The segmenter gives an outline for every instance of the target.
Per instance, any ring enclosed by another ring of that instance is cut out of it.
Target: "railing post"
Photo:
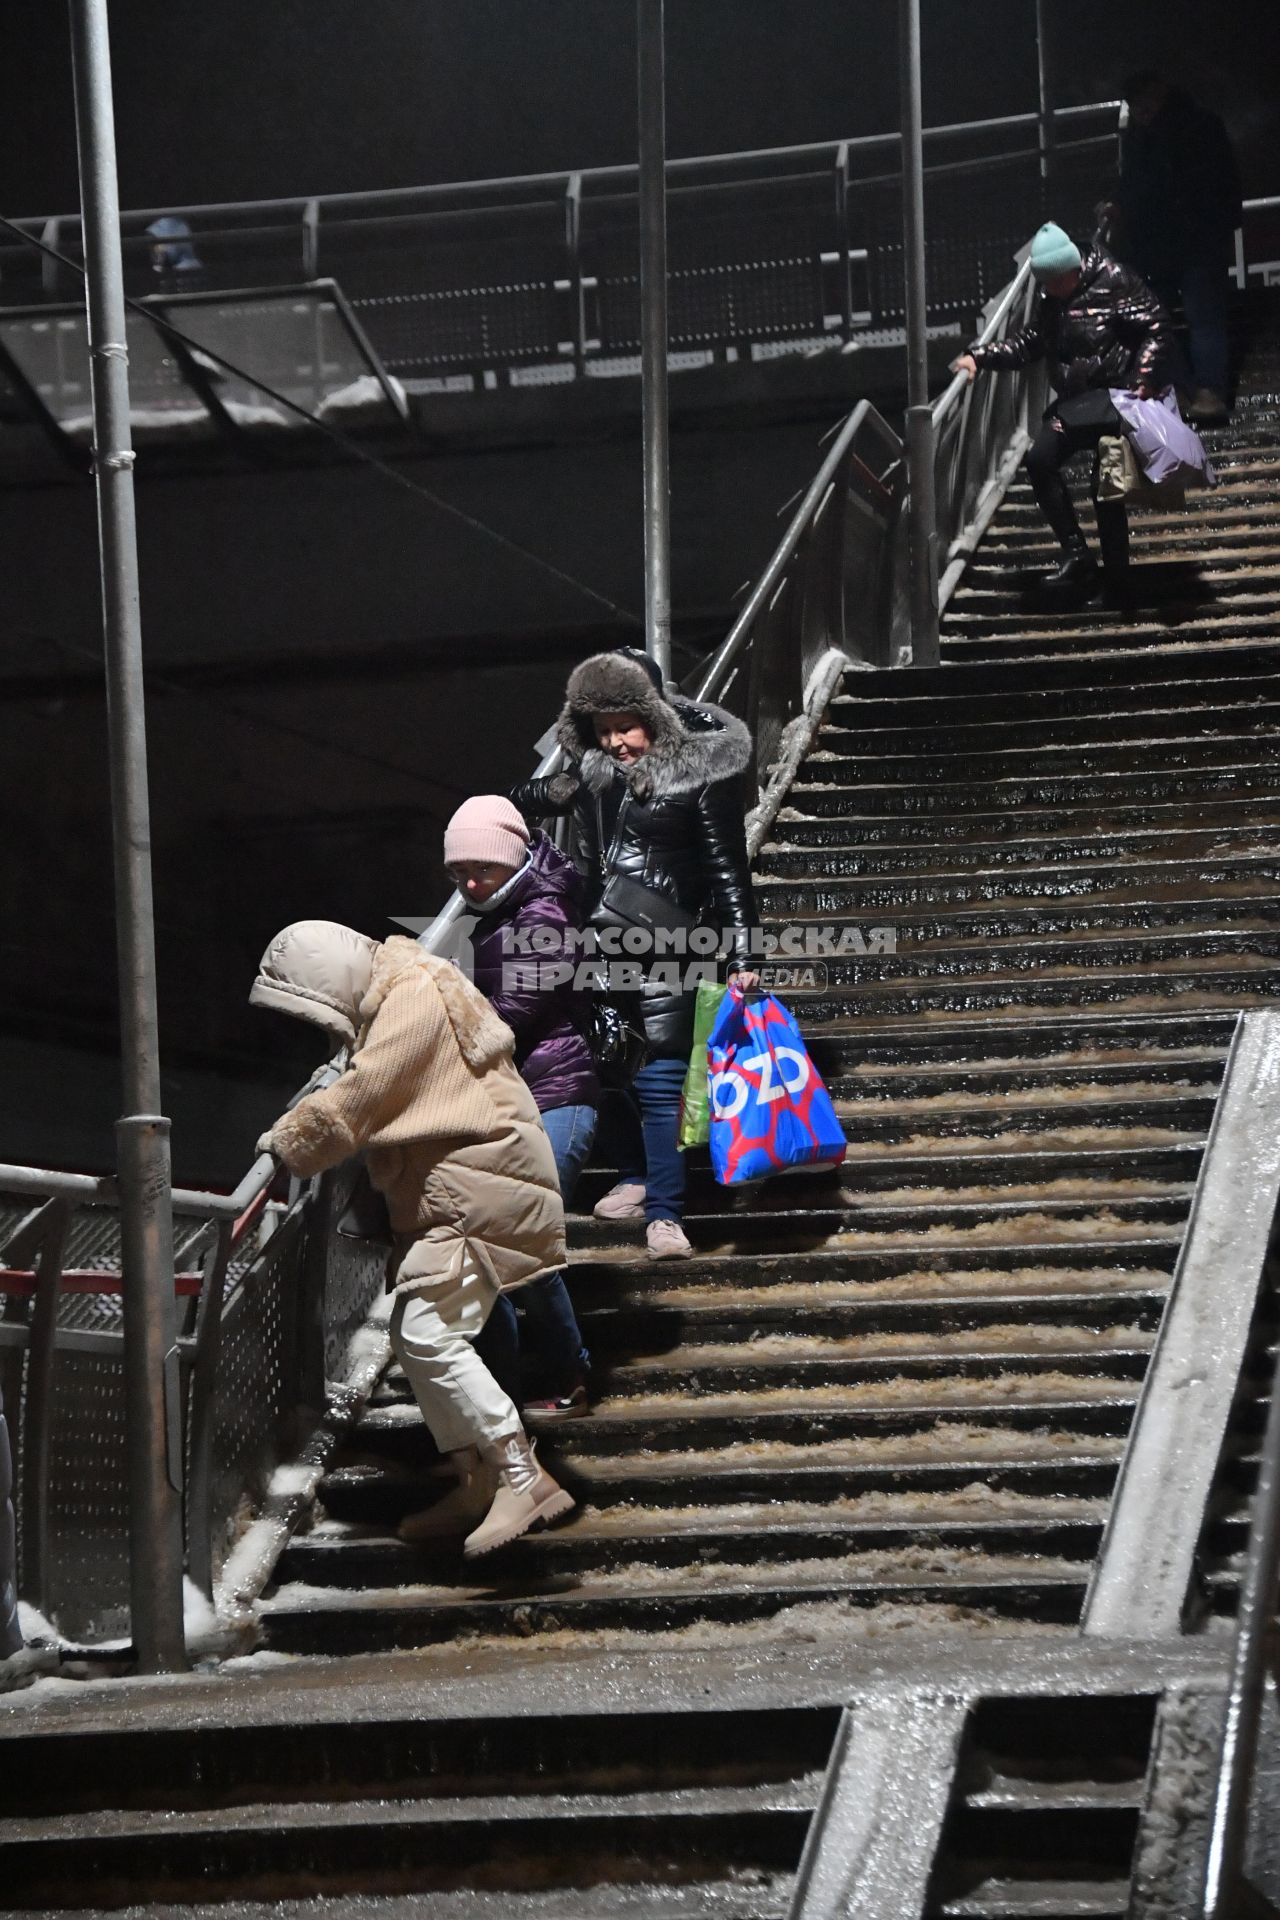
[[[835,193],[839,283],[841,302],[841,327],[843,341],[852,340],[853,326],[851,239],[849,228],[849,154],[848,141],[838,144],[835,161]]]
[[[129,1495],[131,1623],[136,1664],[144,1671],[176,1670],[185,1665],[182,1582],[181,1439],[174,1291],[169,1124],[161,1115],[148,786],[122,258],[106,0],[69,0],[83,226],[106,665],[123,1081],[126,1112],[116,1126],[120,1193]]]
[[[312,197],[305,202],[302,215],[302,268],[305,279],[313,280],[319,277],[319,238],[320,204],[318,198]]]
[[[1051,16],[1048,0],[1036,0],[1036,31],[1038,76],[1040,169],[1043,192],[1047,203],[1053,182],[1055,137],[1054,101],[1056,91]]]
[[[938,586],[934,425],[928,392],[926,260],[924,223],[920,0],[900,0],[900,33],[904,263],[908,377],[906,432],[908,481],[909,601],[913,664],[925,667],[939,664]]]
[[[670,512],[667,377],[667,298],[664,59],[664,0],[637,0],[639,164],[639,207],[641,251],[642,369],[646,649],[667,679],[671,672]]]
[[[572,344],[575,373],[580,379],[585,372],[586,350],[586,312],[581,253],[582,177],[580,171],[567,176],[564,207],[565,223],[565,241],[572,320]]]
[[[45,1614],[51,1610],[48,1561],[49,1491],[57,1317],[64,1247],[71,1210],[69,1201],[51,1201],[35,1267],[35,1291],[27,1344],[27,1377],[22,1409],[20,1458],[22,1479],[20,1504],[22,1567],[19,1592]]]

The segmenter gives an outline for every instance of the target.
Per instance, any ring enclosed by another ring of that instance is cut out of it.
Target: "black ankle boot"
[[[1064,545],[1063,556],[1058,566],[1047,578],[1046,589],[1054,597],[1087,598],[1098,586],[1098,568],[1086,545],[1083,536],[1079,536]]]
[[[1129,531],[1125,503],[1120,502],[1095,502],[1104,584],[1104,596],[1107,607],[1121,613],[1128,613],[1134,607],[1130,570]]]

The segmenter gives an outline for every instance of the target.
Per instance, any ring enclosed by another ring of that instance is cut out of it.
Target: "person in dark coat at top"
[[[557,980],[557,959],[576,960],[574,936],[582,930],[585,909],[583,880],[575,867],[541,831],[532,833],[512,801],[497,794],[468,799],[447,823],[444,842],[444,863],[475,922],[469,934],[471,978],[516,1037],[514,1064],[535,1099],[554,1153],[563,1202],[568,1205],[595,1136],[600,1089],[585,1030],[587,1001],[571,980]],[[502,1299],[479,1342],[482,1356],[509,1392],[514,1385],[516,1346],[522,1344],[544,1376],[539,1398],[524,1400],[523,1411],[529,1426],[547,1425],[588,1412],[589,1359],[563,1274],[555,1272],[524,1288],[520,1297],[524,1337],[520,1342],[513,1305]],[[538,948],[525,951],[536,932]]]
[[[1242,187],[1237,161],[1222,119],[1149,68],[1129,76],[1124,86],[1129,122],[1122,134],[1119,180],[1114,203],[1104,211],[1120,211],[1119,249],[1168,305],[1181,298],[1187,323],[1194,390],[1188,409],[1191,419],[1209,423],[1226,417],[1229,379],[1229,275],[1233,259],[1234,233],[1242,218]]]
[[[751,949],[756,918],[745,834],[744,776],[753,755],[746,725],[719,706],[687,700],[675,687],[666,687],[654,662],[630,648],[592,656],[571,673],[555,734],[568,762],[565,772],[519,785],[511,797],[528,818],[569,814],[573,823],[575,861],[587,880],[591,926],[622,934],[657,927],[680,936],[696,926],[715,929],[730,972],[748,988],[758,981]],[[692,1250],[682,1226],[686,1165],[678,1145],[679,1101],[691,1049],[696,992],[684,973],[698,950],[651,966],[641,1001],[649,1055],[628,1093],[616,1099],[619,1181],[594,1210],[607,1220],[645,1219],[647,1251],[651,1259],[686,1258]],[[672,964],[682,973],[678,983],[669,978]]]
[[[1098,590],[1098,570],[1081,530],[1062,470],[1080,451],[1096,450],[1103,435],[1120,435],[1123,426],[1108,393],[1119,388],[1149,399],[1160,395],[1171,383],[1172,343],[1169,317],[1151,287],[1097,244],[1082,251],[1061,227],[1050,221],[1035,234],[1029,262],[1040,289],[1030,322],[1000,341],[973,345],[952,364],[973,379],[981,371],[1012,371],[1044,359],[1055,396],[1025,457],[1025,467],[1038,505],[1060,545],[1063,556],[1048,585],[1055,598],[1084,600]],[[1128,531],[1124,503],[1094,500],[1108,596],[1123,607],[1128,598]]]

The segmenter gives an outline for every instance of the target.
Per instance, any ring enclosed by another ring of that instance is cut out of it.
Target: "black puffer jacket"
[[[1125,216],[1135,262],[1154,278],[1177,277],[1185,264],[1200,257],[1222,255],[1223,274],[1233,232],[1241,218],[1241,180],[1233,149],[1221,119],[1179,90],[1171,89],[1155,118],[1146,128],[1132,123],[1122,135],[1118,197]]]
[[[1169,319],[1156,295],[1134,271],[1095,245],[1084,254],[1080,283],[1071,297],[1060,301],[1041,289],[1030,323],[998,342],[968,348],[980,369],[1010,371],[1046,358],[1050,380],[1059,398],[1097,389],[1143,389],[1154,395],[1170,384],[1171,338]]]
[[[569,771],[514,788],[511,798],[530,819],[570,814],[573,821],[573,857],[586,877],[593,925],[625,925],[599,905],[607,880],[621,874],[674,903],[673,925],[686,913],[719,930],[732,965],[752,960],[750,932],[756,921],[745,835],[744,773],[751,759],[751,738],[744,724],[717,706],[691,702],[672,690],[659,695],[643,668],[622,656],[604,653],[586,661],[572,674],[556,734],[570,764]],[[644,1019],[653,1058],[687,1055],[692,1041],[693,995],[651,986],[645,990]],[[624,772],[596,743],[594,715],[606,712],[633,712],[644,722],[654,743],[643,759]]]

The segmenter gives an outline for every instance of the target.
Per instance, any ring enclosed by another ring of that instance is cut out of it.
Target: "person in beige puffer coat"
[[[395,1296],[390,1338],[429,1429],[458,1476],[454,1491],[400,1528],[410,1541],[465,1532],[468,1557],[488,1551],[571,1509],[573,1500],[537,1463],[515,1407],[471,1346],[501,1293],[562,1269],[565,1262],[564,1217],[554,1159],[536,1105],[512,1063],[513,1035],[456,967],[401,936],[380,943],[336,923],[306,920],[283,929],[265,953],[249,1000],[313,1021],[350,1048],[347,1067],[332,1084],[305,1097],[279,1119],[259,1143],[300,1177],[311,1177],[364,1151],[371,1181],[386,1197],[395,1244],[388,1282]]]

